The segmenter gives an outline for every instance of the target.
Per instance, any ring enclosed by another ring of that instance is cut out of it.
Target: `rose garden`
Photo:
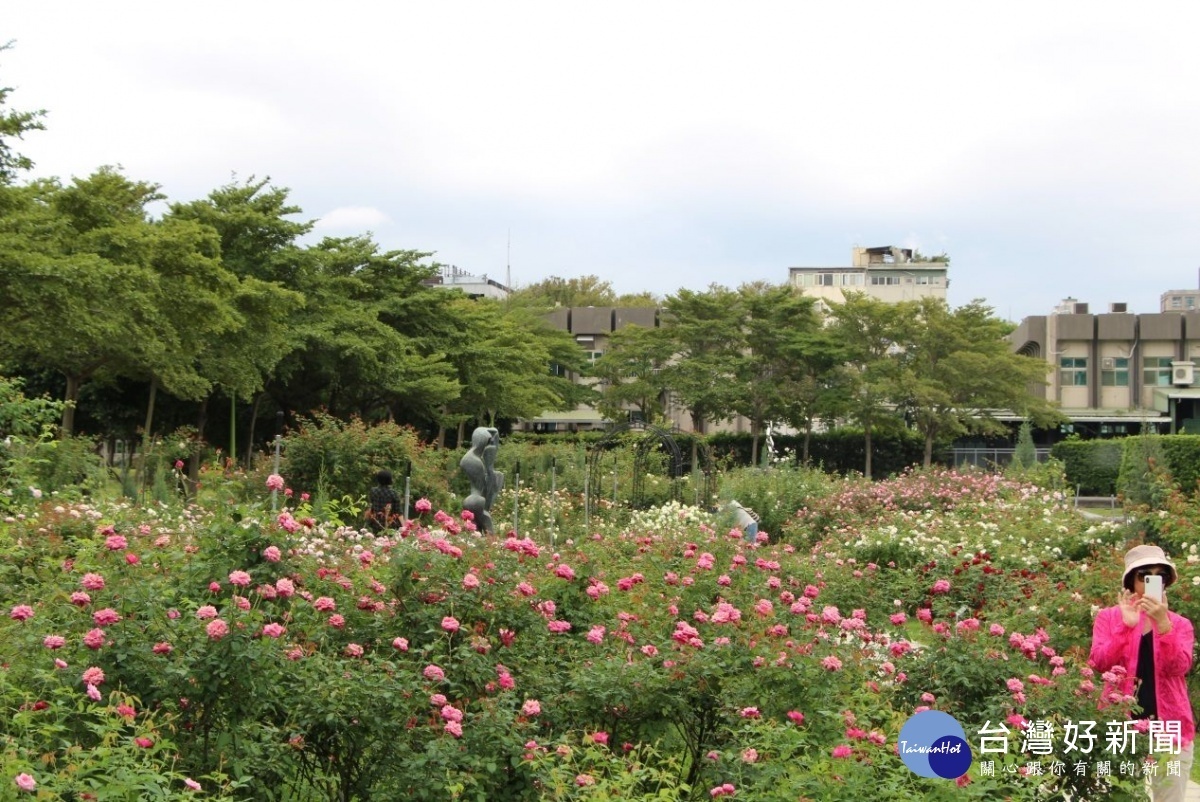
[[[154,491],[131,498],[90,488],[9,487],[4,496],[0,559],[0,786],[3,798],[122,800],[195,798],[272,800],[461,799],[944,799],[1141,798],[1146,766],[1168,771],[1169,755],[1148,754],[1148,735],[1115,745],[1105,731],[1128,717],[1131,699],[1105,697],[1105,680],[1086,665],[1092,618],[1120,587],[1120,551],[1149,532],[1174,555],[1183,576],[1170,595],[1172,608],[1195,619],[1198,501],[1177,489],[1164,490],[1150,526],[1080,515],[1063,489],[1061,468],[1053,464],[1022,473],[910,471],[876,483],[793,466],[727,470],[719,477],[721,497],[752,497],[766,530],[750,543],[713,506],[664,499],[643,510],[604,499],[585,517],[582,496],[566,470],[553,492],[542,478],[506,488],[496,504],[497,534],[478,534],[453,489],[416,460],[411,473],[435,491],[417,490],[405,525],[373,535],[361,528],[361,502],[310,480],[300,442],[286,450],[278,475],[268,456],[250,472],[208,462],[190,492],[168,459]],[[957,780],[919,777],[897,755],[900,729],[915,712],[942,710],[963,724],[974,755],[970,769]],[[1097,722],[1092,749],[1064,737],[1078,722]]]

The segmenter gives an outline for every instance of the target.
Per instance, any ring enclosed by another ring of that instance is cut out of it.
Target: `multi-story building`
[[[853,247],[850,266],[826,267],[789,267],[789,282],[806,294],[817,297],[824,304],[844,302],[846,291],[861,292],[870,297],[889,302],[896,302],[927,297],[947,299],[949,259],[943,255],[929,259],[918,256],[914,250],[892,246],[867,248]]]
[[[1179,312],[1200,310],[1200,289],[1192,289],[1190,290],[1170,290],[1162,294],[1160,298],[1160,312]]]
[[[593,364],[607,349],[612,333],[627,325],[638,325],[649,328],[658,326],[658,310],[653,308],[580,307],[560,307],[546,317],[553,327],[571,333],[579,347],[586,353],[588,362]],[[607,428],[611,423],[592,407],[581,405],[572,411],[547,411],[535,418],[522,422],[520,428],[527,430],[548,432],[559,431],[582,431]],[[585,382],[590,380],[568,371],[568,377],[578,382]],[[551,370],[562,371],[561,367],[552,365]]]
[[[1102,436],[1154,431],[1165,433],[1200,432],[1200,387],[1195,386],[1196,365],[1200,363],[1200,311],[1167,311],[1151,314],[1131,314],[1125,304],[1111,304],[1107,313],[1091,314],[1087,304],[1067,298],[1051,315],[1026,317],[1009,337],[1015,351],[1046,360],[1048,384],[1034,388],[1035,394],[1058,403],[1062,413],[1072,421],[1064,430]]]

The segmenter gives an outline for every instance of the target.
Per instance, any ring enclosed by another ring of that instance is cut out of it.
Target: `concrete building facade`
[[[861,292],[870,297],[891,303],[928,297],[947,300],[949,258],[937,257],[933,260],[918,258],[914,250],[890,246],[868,248],[852,247],[851,265],[831,267],[789,267],[789,282],[807,295],[815,296],[824,304],[844,302],[846,291]]]
[[[1200,387],[1196,386],[1196,365],[1200,363],[1200,311],[1129,314],[1124,304],[1111,304],[1107,313],[1091,314],[1087,305],[1068,299],[1051,315],[1026,317],[1009,337],[1015,351],[1046,360],[1048,384],[1032,388],[1035,394],[1058,403],[1062,413],[1072,421],[1065,429],[1096,436],[1134,434],[1147,430],[1165,433],[1189,432],[1200,433]]]

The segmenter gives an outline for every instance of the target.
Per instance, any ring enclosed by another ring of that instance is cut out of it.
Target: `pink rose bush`
[[[436,516],[418,500],[419,518],[386,539],[317,519],[304,504],[229,510],[138,513],[124,508],[105,514],[124,534],[84,531],[83,541],[30,537],[39,584],[14,595],[0,621],[0,660],[14,686],[29,690],[29,713],[85,733],[102,726],[172,793],[234,798],[222,768],[243,760],[314,794],[331,783],[355,798],[448,799],[450,777],[481,798],[536,800],[538,787],[630,797],[636,781],[678,791],[683,780],[707,797],[921,800],[946,787],[906,771],[897,753],[898,724],[921,708],[944,710],[963,722],[971,741],[984,724],[1006,727],[1013,749],[988,776],[971,767],[970,792],[1020,800],[1037,798],[1038,782],[1000,770],[1029,760],[1016,746],[1037,721],[1126,715],[1133,702],[1102,697],[1104,683],[1084,662],[1093,601],[1100,604],[1119,571],[1106,552],[1121,536],[1086,524],[1046,491],[996,478],[944,474],[933,480],[917,474],[872,484],[833,480],[778,533],[752,544],[704,521],[655,526],[565,523],[556,531],[472,533],[454,510]],[[20,764],[42,794],[63,788],[53,764]],[[1193,603],[1186,580],[1171,588],[1173,610]],[[17,738],[39,754],[55,752],[29,728]],[[334,775],[323,761],[334,754],[347,771]],[[1101,797],[1098,788],[1075,787],[1077,798]],[[59,524],[29,520],[18,534]],[[125,560],[129,541],[144,558],[137,564]],[[418,772],[407,769],[413,754],[427,761]],[[1042,783],[1078,782],[1046,773]],[[106,541],[120,535],[128,544],[112,550]],[[1054,547],[1080,557],[1055,560]]]

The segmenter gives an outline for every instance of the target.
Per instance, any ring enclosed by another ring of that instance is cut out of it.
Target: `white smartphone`
[[[1160,575],[1149,575],[1144,580],[1144,596],[1151,598],[1162,604],[1163,596],[1163,577]]]

